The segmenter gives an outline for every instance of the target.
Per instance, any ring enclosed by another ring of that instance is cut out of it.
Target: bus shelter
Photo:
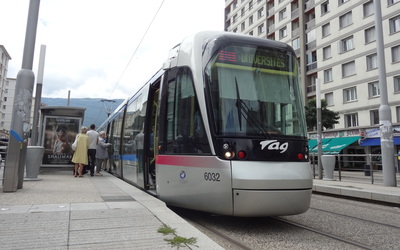
[[[39,144],[44,147],[44,152],[41,164],[44,167],[60,167],[71,166],[72,162],[71,161],[73,155],[73,151],[71,146],[75,139],[76,135],[80,132],[80,128],[84,119],[84,115],[86,108],[65,106],[46,106],[41,108],[41,130],[39,133]]]

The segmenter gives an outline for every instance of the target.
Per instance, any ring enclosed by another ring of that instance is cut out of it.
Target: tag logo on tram
[[[266,146],[267,148],[267,150],[280,150],[280,153],[285,153],[283,152],[287,151],[289,145],[288,142],[282,143],[282,144],[276,140],[265,140],[260,142],[261,148],[262,151]]]

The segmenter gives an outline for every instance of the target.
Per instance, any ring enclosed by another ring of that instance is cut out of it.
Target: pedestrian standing
[[[97,169],[96,171],[96,175],[102,175],[100,172],[102,166],[104,161],[108,159],[108,148],[111,144],[105,142],[106,134],[106,132],[105,131],[101,131],[99,134],[99,140],[97,145],[96,154],[96,165]]]
[[[77,135],[76,139],[75,140],[77,141],[77,145],[71,161],[75,164],[74,167],[74,175],[76,178],[79,174],[79,177],[83,177],[83,170],[84,166],[88,164],[88,155],[87,153],[89,145],[89,138],[86,133],[87,133],[87,127],[83,126],[81,129],[81,133]],[[78,172],[79,169],[79,173]]]
[[[88,164],[91,176],[94,176],[94,174],[96,150],[99,138],[99,134],[98,132],[93,129],[95,129],[95,125],[93,124],[90,125],[90,130],[87,132],[90,142],[87,154],[88,154],[88,159],[89,163]]]

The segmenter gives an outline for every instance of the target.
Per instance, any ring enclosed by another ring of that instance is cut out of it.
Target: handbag
[[[74,150],[75,151],[77,147],[78,141],[78,139],[79,135],[77,135],[73,144],[71,146],[73,151]]]

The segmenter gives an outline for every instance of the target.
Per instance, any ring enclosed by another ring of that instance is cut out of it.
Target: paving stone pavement
[[[87,175],[83,178],[74,178],[71,171],[49,169],[41,171],[39,175],[40,181],[24,181],[23,188],[11,193],[4,193],[1,185],[0,190],[0,249],[138,249],[171,249],[171,245],[164,239],[170,239],[174,236],[161,234],[156,231],[165,224],[170,227],[176,229],[177,235],[189,238],[194,236],[197,240],[196,246],[181,247],[180,249],[223,249],[219,245],[171,211],[163,202],[107,173],[102,176],[91,177]]]

